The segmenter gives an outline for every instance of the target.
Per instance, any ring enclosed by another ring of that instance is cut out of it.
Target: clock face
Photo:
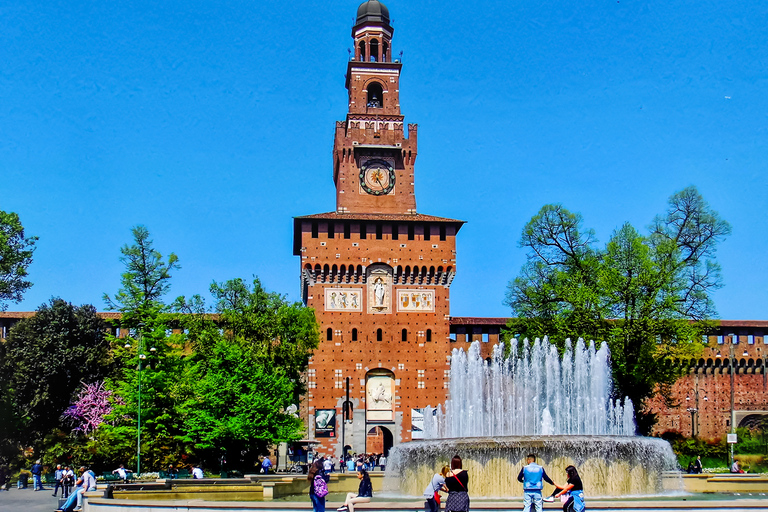
[[[372,159],[364,162],[361,166],[360,175],[359,175],[362,188],[366,193],[374,195],[384,195],[388,194],[393,190],[395,183],[395,173],[394,169],[387,161],[379,159]]]

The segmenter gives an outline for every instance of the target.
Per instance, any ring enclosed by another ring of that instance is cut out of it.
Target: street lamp
[[[692,438],[696,438],[695,417],[695,416],[698,411],[697,407],[695,407],[695,403],[693,407],[689,406],[687,410],[691,415],[691,424]],[[691,399],[690,397],[686,397],[686,401],[689,403]]]
[[[142,391],[142,371],[143,367],[142,363],[147,357],[144,352],[143,333],[144,324],[140,322],[137,332],[137,345],[138,363],[137,367],[138,375],[138,385],[137,430],[137,470],[136,472],[137,476],[141,474],[141,464],[140,460],[141,454],[141,413]],[[150,353],[155,354],[156,352],[156,348],[152,346],[149,350]],[[130,348],[131,346],[129,342],[126,341],[125,348]]]

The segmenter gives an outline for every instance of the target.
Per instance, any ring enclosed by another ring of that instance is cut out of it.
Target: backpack
[[[316,496],[321,498],[325,497],[328,493],[328,489],[325,479],[320,475],[316,475],[314,479],[313,489]]]

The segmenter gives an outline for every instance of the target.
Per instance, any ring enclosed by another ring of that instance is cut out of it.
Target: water
[[[504,358],[504,344],[495,345],[490,363],[482,359],[479,342],[474,342],[466,353],[463,349],[454,349],[452,354],[450,380],[450,399],[446,401],[444,413],[439,404],[436,412],[430,407],[424,412],[426,439],[489,436],[534,435],[635,435],[634,409],[630,399],[612,399],[613,388],[608,348],[604,343],[598,348],[579,339],[574,348],[568,339],[562,357],[556,347],[545,339],[529,344],[526,339],[520,351],[517,341],[513,339],[509,356]]]
[[[546,339],[523,343],[521,349],[514,339],[509,354],[505,359],[503,343],[495,347],[489,362],[481,358],[480,342],[474,342],[467,352],[455,348],[452,353],[449,393],[445,406],[429,407],[424,411],[424,440],[401,444],[390,451],[385,489],[409,495],[419,495],[433,474],[456,453],[463,458],[463,466],[470,474],[470,496],[505,497],[522,494],[522,485],[516,479],[528,453],[534,453],[557,484],[565,485],[565,466],[577,466],[588,496],[657,495],[665,490],[661,473],[677,470],[677,462],[668,442],[658,439],[635,436],[634,409],[631,400],[614,398],[609,353],[606,345],[585,344],[580,338],[574,347],[568,340],[563,355]]]

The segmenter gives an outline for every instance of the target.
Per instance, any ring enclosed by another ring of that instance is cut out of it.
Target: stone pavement
[[[33,492],[31,482],[29,488],[25,489],[18,489],[12,486],[9,491],[0,491],[0,512],[52,512],[58,507],[58,499],[52,496],[53,488],[47,487],[42,491]],[[59,496],[61,496],[61,490],[59,490]]]

